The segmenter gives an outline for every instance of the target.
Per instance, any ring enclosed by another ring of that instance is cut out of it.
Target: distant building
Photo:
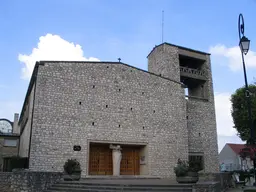
[[[4,163],[4,158],[9,157],[16,156],[18,155],[19,139],[19,130],[18,123],[19,115],[17,114],[15,114],[13,122],[7,119],[0,119],[0,171],[4,170],[3,169]]]
[[[226,170],[227,171],[242,170],[240,169],[247,170],[253,168],[253,161],[252,161],[248,158],[247,158],[243,161],[239,154],[242,149],[246,148],[246,145],[242,144],[235,144],[227,143],[223,148],[219,154],[220,166],[223,162],[225,164]]]
[[[143,175],[165,177],[174,177],[173,169],[177,162],[178,158],[185,159],[199,159],[205,172],[219,172],[216,124],[212,76],[211,69],[210,54],[166,43],[154,47],[148,56],[148,71],[142,70],[120,62],[60,61],[41,61],[36,63],[24,102],[19,121],[21,132],[19,156],[29,158],[29,169],[35,171],[63,171],[63,165],[68,158],[76,158],[81,164],[82,176],[93,175],[113,175],[112,150],[121,149],[121,175]]]

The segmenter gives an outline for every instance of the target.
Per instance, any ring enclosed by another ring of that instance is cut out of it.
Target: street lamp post
[[[239,14],[238,26],[239,34],[239,46],[241,51],[243,66],[244,75],[245,83],[245,95],[247,103],[248,111],[248,125],[250,129],[250,138],[248,144],[249,144],[253,146],[255,143],[253,124],[252,117],[251,103],[250,92],[248,86],[246,70],[244,58],[244,54],[245,55],[248,53],[250,44],[250,40],[244,36],[244,19],[242,14]],[[256,166],[256,162],[254,157],[253,161],[254,167],[254,178],[256,181],[256,170],[255,172]],[[254,186],[256,186],[256,182],[254,182]],[[242,38],[241,36],[242,34]]]

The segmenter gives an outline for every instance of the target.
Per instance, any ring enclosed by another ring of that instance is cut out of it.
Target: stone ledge
[[[61,180],[63,173],[57,172],[38,172],[26,170],[27,171],[21,170],[14,170],[16,171],[4,173],[0,173],[0,176],[1,180],[0,185],[1,189],[5,189],[6,192],[41,192],[57,182]],[[2,183],[2,182],[6,182],[7,183]]]
[[[1,192],[10,192],[11,190],[11,178],[10,180],[12,173],[10,172],[0,172],[0,188]]]
[[[192,192],[219,192],[221,191],[221,187],[219,182],[211,181],[207,181],[203,182],[199,182],[193,185],[193,189]]]

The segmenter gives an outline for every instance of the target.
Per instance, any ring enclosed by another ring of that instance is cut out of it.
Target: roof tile
[[[237,144],[227,143],[227,144],[236,154],[240,154],[238,153],[242,150],[241,149],[248,147],[244,144]]]

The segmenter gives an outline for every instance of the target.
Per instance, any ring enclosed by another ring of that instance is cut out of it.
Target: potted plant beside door
[[[189,161],[188,176],[192,177],[193,182],[195,183],[199,180],[199,176],[198,172],[202,170],[203,170],[201,163],[199,160],[191,160]]]
[[[64,174],[64,180],[70,180],[68,181],[72,180],[76,181],[80,180],[81,176],[81,167],[79,162],[75,159],[69,159],[65,162],[64,167],[65,176]]]
[[[183,161],[179,159],[178,160],[177,164],[174,168],[174,171],[176,175],[176,181],[179,183],[196,183],[198,180],[198,175],[194,174],[195,171],[197,174],[197,169],[191,169],[194,168],[191,164],[191,167],[187,161]]]
[[[179,183],[186,183],[187,181],[187,175],[189,167],[186,161],[181,161],[183,160],[178,159],[177,164],[174,168],[174,170],[176,177],[176,181]]]

